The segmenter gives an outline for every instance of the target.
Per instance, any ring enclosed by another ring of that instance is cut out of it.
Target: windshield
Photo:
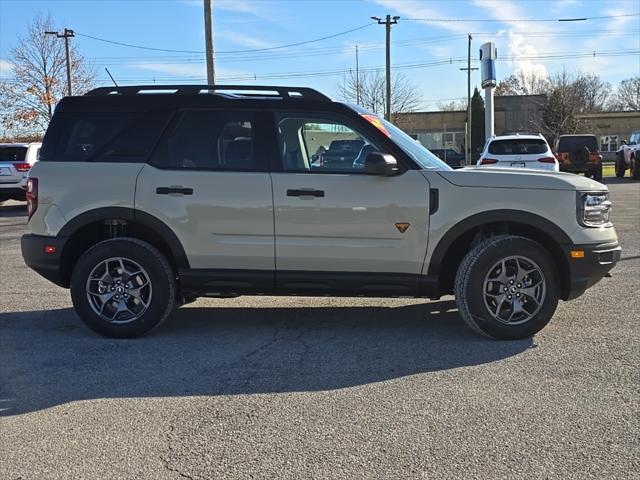
[[[416,140],[412,138],[403,131],[386,120],[382,120],[382,123],[388,132],[391,139],[421,167],[425,169],[440,170],[451,170],[453,169],[424,147]]]
[[[0,146],[0,161],[21,162],[25,160],[27,149],[26,147],[6,146]]]

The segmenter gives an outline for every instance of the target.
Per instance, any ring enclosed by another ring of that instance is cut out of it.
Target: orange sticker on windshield
[[[379,117],[375,115],[371,114],[362,114],[361,116],[374,126],[384,134],[388,137],[390,137],[390,135]]]

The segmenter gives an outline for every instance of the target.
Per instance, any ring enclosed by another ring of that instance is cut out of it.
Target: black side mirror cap
[[[366,174],[371,175],[393,176],[400,172],[396,158],[389,154],[378,152],[370,152],[365,159],[364,170]]]

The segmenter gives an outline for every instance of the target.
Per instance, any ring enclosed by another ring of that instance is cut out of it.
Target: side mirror
[[[391,176],[396,175],[399,171],[397,160],[392,155],[379,152],[370,152],[365,159],[364,170],[366,174],[372,175]]]

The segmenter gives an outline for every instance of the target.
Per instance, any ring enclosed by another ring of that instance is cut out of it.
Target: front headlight
[[[577,205],[577,218],[579,223],[586,227],[596,227],[611,226],[610,215],[612,203],[609,200],[609,192],[604,192],[590,193],[578,192]]]

